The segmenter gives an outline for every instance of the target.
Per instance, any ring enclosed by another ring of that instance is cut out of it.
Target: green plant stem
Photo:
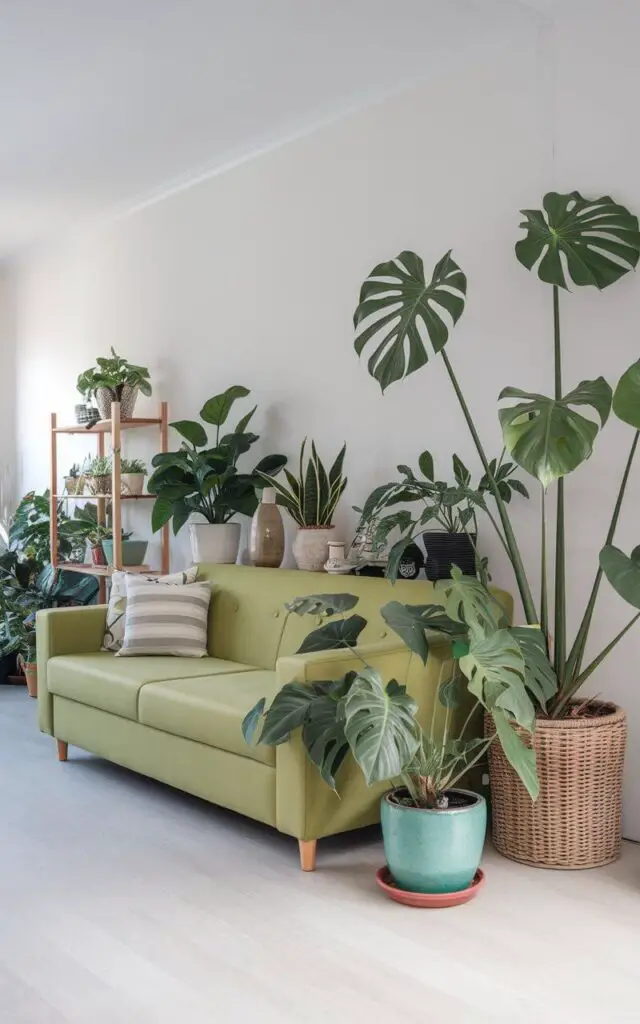
[[[497,734],[495,732],[486,742],[475,757],[469,762],[465,766],[448,784],[448,789],[453,789],[457,783],[484,755],[495,738]]]
[[[477,699],[472,706],[466,719],[461,729],[459,735],[461,739],[463,737],[469,724],[471,720],[475,714],[480,704],[480,703]]]
[[[474,424],[469,410],[445,350],[441,349],[441,354],[450,379],[488,480],[494,497],[504,532],[505,540],[511,563],[513,567],[527,622],[531,624],[537,624],[537,613],[517,542],[506,507],[500,493],[481,441]]]
[[[280,652],[287,623],[291,614],[292,613],[287,610],[284,618],[278,641],[274,663],[274,668],[276,667],[280,654]]]
[[[541,588],[540,621],[541,629],[548,649],[548,602],[547,579],[546,522],[546,493],[543,487],[541,499]]]
[[[564,707],[578,689],[597,668],[618,643],[640,618],[640,612],[638,612],[587,667],[576,680],[571,690],[566,695],[563,695],[562,707]]]
[[[598,568],[584,615],[574,642],[568,657],[565,678],[567,684],[572,687],[574,678],[579,675],[587,639],[603,574],[602,569]],[[636,431],[631,445],[605,542],[605,546],[610,545],[613,541],[630,473],[636,452],[640,435],[640,431]]]
[[[422,806],[424,802],[421,793],[415,786],[412,777],[408,772],[405,772],[400,775],[403,783],[407,789],[412,800],[417,807]]]
[[[557,485],[556,538],[555,555],[554,627],[554,643],[553,647],[554,667],[561,689],[564,680],[566,657],[566,580],[565,547],[564,488],[564,478],[558,478]],[[559,401],[562,397],[562,373],[561,350],[559,297],[559,287],[554,284],[553,289],[554,360],[555,399]]]

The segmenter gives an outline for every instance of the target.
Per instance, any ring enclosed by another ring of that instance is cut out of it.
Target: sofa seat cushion
[[[275,749],[262,745],[249,745],[245,743],[241,729],[243,718],[259,699],[265,695],[268,704],[276,691],[276,673],[265,669],[230,674],[202,675],[159,682],[143,687],[139,702],[139,722],[151,727],[270,765],[275,766]]]
[[[169,678],[176,680],[186,676],[206,675],[211,678],[218,673],[226,674],[247,672],[252,666],[209,657],[199,659],[156,656],[144,656],[128,659],[117,658],[113,653],[96,653],[58,656],[47,661],[47,684],[49,692],[122,717],[138,721],[138,700],[140,691],[147,685]]]

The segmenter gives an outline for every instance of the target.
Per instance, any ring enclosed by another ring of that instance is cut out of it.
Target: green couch
[[[401,581],[394,586],[380,578],[332,577],[315,573],[224,565],[202,565],[199,576],[213,581],[209,626],[209,658],[152,657],[122,658],[100,651],[105,623],[105,606],[49,610],[37,613],[39,716],[41,730],[57,738],[59,759],[66,760],[68,743],[274,827],[299,841],[302,868],[313,870],[317,839],[379,821],[379,800],[384,787],[367,788],[353,761],[344,764],[340,777],[341,800],[325,785],[304,753],[299,737],[276,748],[245,745],[241,731],[242,718],[261,696],[272,697],[285,682],[334,678],[361,664],[352,652],[342,650],[299,655],[294,652],[319,619],[286,615],[284,604],[295,597],[315,593],[351,592],[360,598],[356,611],[367,619],[359,650],[386,677],[405,681],[419,705],[421,722],[430,718],[439,682],[450,672],[450,645],[435,633],[427,666],[410,654],[381,618],[378,609],[391,599],[422,605],[434,602],[433,586],[427,582]],[[276,653],[282,636],[281,652],[276,664]]]

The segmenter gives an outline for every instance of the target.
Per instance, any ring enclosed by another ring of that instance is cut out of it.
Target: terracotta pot
[[[324,565],[328,558],[329,544],[334,526],[327,527],[303,527],[299,528],[293,543],[293,553],[298,569],[307,571],[320,572],[324,570]]]
[[[533,742],[541,793],[534,803],[505,757],[500,745],[495,741],[489,749],[490,776],[492,800],[492,834],[496,849],[510,859],[533,866],[560,869],[575,869],[596,867],[615,861],[620,853],[621,839],[622,784],[627,731],[626,713],[615,705],[592,701],[588,707],[601,713],[590,717],[572,717],[561,719],[538,718]],[[485,719],[486,736],[495,731],[488,715]],[[518,730],[525,742],[532,744],[529,735]]]
[[[28,694],[31,698],[37,698],[38,694],[37,663],[33,663],[25,662],[23,666],[24,670]]]
[[[252,519],[249,544],[249,554],[251,563],[255,566],[264,567],[279,568],[283,560],[285,547],[285,539],[284,528],[281,514],[276,502],[276,493],[274,488],[264,488],[261,501]]]

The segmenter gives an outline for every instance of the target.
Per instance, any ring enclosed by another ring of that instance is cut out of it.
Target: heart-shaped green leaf
[[[614,545],[607,545],[601,551],[599,557],[599,563],[608,581],[615,591],[628,603],[634,607],[640,609],[640,546],[634,548],[629,557]]]
[[[466,290],[466,277],[448,251],[435,267],[429,284],[425,278],[423,262],[413,251],[403,251],[395,259],[377,265],[362,285],[359,302],[354,315],[354,323],[357,333],[355,348],[359,356],[371,341],[375,347],[368,363],[368,371],[379,383],[383,391],[392,383],[414,372],[429,360],[423,337],[429,336],[434,353],[438,353],[447,342],[451,325],[455,325],[464,310]]]
[[[206,422],[216,426],[220,426],[224,424],[235,401],[239,398],[247,397],[250,393],[250,390],[243,386],[231,386],[224,392],[208,400],[200,411],[201,418]]]
[[[522,399],[517,404],[500,410],[499,414],[505,447],[520,466],[537,478],[545,489],[555,480],[569,473],[591,456],[598,429],[597,424],[574,410],[572,406],[585,406],[593,410],[603,426],[608,417],[611,404],[611,388],[603,377],[594,380],[581,382],[577,388],[559,400],[509,387],[500,392],[500,400],[508,398]]]
[[[352,752],[362,771],[368,784],[395,779],[401,773],[412,759],[419,745],[419,735],[414,716],[418,705],[406,694],[406,688],[392,679],[385,688],[378,672],[370,667],[359,672],[345,701],[345,734]]]
[[[543,210],[521,210],[526,219],[520,226],[528,231],[525,237],[516,243],[516,257],[529,270],[536,265],[539,278],[545,282],[567,289],[563,257],[572,281],[577,285],[592,285],[602,289],[613,283],[636,266],[640,255],[640,237],[638,219],[606,195],[593,200],[585,199],[575,190],[568,194],[548,193],[543,200]]]
[[[206,431],[198,421],[181,420],[172,422],[170,425],[172,427],[191,444],[197,447],[202,447],[207,444],[208,439]]]
[[[297,653],[302,654],[331,649],[338,649],[346,647],[352,647],[356,645],[360,634],[367,624],[365,619],[358,615],[353,615],[346,619],[331,622],[311,632],[304,640]]]
[[[640,359],[627,369],[620,379],[614,391],[612,405],[614,413],[620,420],[633,426],[636,430],[640,429]]]

